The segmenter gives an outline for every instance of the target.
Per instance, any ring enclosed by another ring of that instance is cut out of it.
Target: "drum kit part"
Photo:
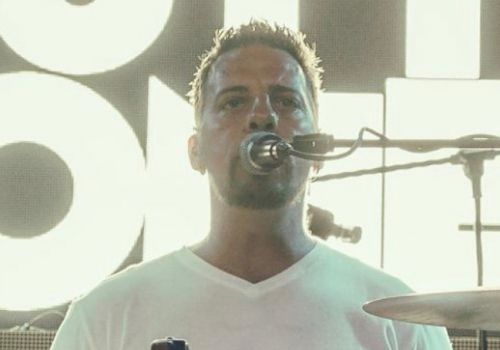
[[[492,159],[500,153],[496,151],[484,151],[470,152],[462,151],[458,154],[461,156],[460,163],[464,165],[465,175],[470,179],[475,206],[475,223],[473,227],[475,232],[478,275],[477,284],[479,288],[473,290],[397,296],[374,301],[364,305],[363,310],[374,315],[401,321],[432,325],[443,326],[449,328],[478,330],[478,350],[487,350],[488,346],[486,331],[500,331],[500,289],[488,289],[483,287],[483,264],[481,234],[483,226],[481,222],[481,179],[484,171],[483,162],[487,159]]]
[[[483,161],[493,159],[500,154],[500,151],[492,150],[480,151],[462,150],[453,158],[451,164],[463,164],[465,174],[471,182],[475,208],[475,224],[471,227],[475,230],[478,274],[477,289],[470,290],[396,296],[377,300],[369,302],[363,306],[363,310],[373,315],[395,320],[428,325],[443,326],[448,328],[478,330],[478,349],[487,350],[488,346],[486,331],[500,331],[500,289],[483,288],[483,266],[481,235],[483,227],[481,220],[481,179],[484,172]],[[499,138],[495,137],[495,148],[500,148],[498,144]]]
[[[363,310],[374,315],[395,320],[422,324],[442,326],[449,328],[494,331],[500,331],[500,289],[484,288],[470,290],[446,292],[404,295],[375,300],[364,305]]]

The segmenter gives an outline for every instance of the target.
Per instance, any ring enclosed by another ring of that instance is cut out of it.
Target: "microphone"
[[[249,134],[241,143],[239,151],[241,162],[245,170],[254,175],[267,175],[273,170],[282,165],[284,161],[290,154],[292,147],[280,137],[273,133],[261,131]]]
[[[351,243],[356,243],[360,241],[362,233],[361,227],[357,226],[350,228],[343,227],[334,223],[334,216],[330,211],[308,204],[307,214],[309,223],[308,227],[312,235],[319,237],[325,240],[331,236],[342,239],[344,242]]]

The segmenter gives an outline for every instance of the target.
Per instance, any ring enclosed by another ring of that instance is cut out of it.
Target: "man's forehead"
[[[273,79],[282,83],[292,83],[305,82],[305,76],[301,67],[295,58],[286,51],[260,44],[255,44],[234,49],[224,53],[215,61],[210,70],[207,81],[211,85],[213,84],[218,85],[223,82],[231,85],[231,80],[239,80],[243,78],[250,78]]]
[[[291,69],[301,68],[297,61],[291,54],[284,50],[261,44],[253,44],[233,49],[222,54],[218,58],[214,63],[214,68],[219,70],[221,66],[226,66],[231,67],[235,65],[245,65],[245,64],[258,62],[262,65],[267,64],[268,66],[275,65],[281,65]]]

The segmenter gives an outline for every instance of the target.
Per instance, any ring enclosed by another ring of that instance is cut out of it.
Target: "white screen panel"
[[[388,174],[387,180],[386,234],[387,242],[387,253],[386,266],[389,272],[399,275],[419,291],[471,288],[475,286],[477,276],[473,233],[458,231],[458,224],[474,222],[474,216],[471,184],[460,165],[441,165],[426,168]],[[387,83],[387,133],[390,138],[438,139],[449,139],[475,133],[486,133],[500,135],[500,124],[498,118],[500,107],[498,96],[500,92],[500,81],[470,81],[389,79]],[[500,159],[486,162],[486,170],[483,179],[483,223],[500,223],[499,204],[500,188],[498,179],[500,175]],[[485,285],[500,285],[499,260],[494,253],[500,246],[500,233],[485,233],[483,241],[485,256]],[[415,155],[400,151],[390,151],[387,158],[389,164],[444,157],[454,154],[459,150],[449,149],[420,155]]]
[[[480,62],[480,0],[465,0],[461,1],[451,0],[407,0],[406,64],[406,73],[407,77],[424,78],[478,78]]]
[[[248,22],[251,18],[260,19],[264,19],[286,25],[293,29],[298,29],[298,15],[299,5],[297,0],[275,0],[271,1],[267,0],[254,0],[250,1],[230,0],[225,0],[225,26],[236,26],[242,23]]]

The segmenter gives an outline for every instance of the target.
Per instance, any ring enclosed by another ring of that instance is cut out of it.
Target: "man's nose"
[[[248,126],[251,131],[272,131],[276,128],[278,120],[277,114],[274,110],[270,101],[269,96],[263,96],[258,98],[254,101],[254,105],[249,117]]]

